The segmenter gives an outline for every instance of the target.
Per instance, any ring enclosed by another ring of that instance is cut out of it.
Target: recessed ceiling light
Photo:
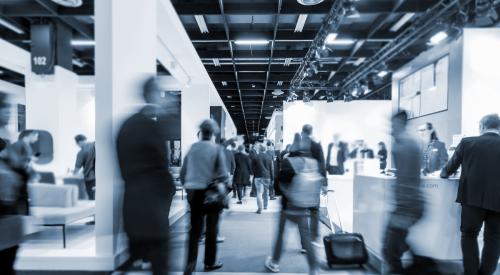
[[[201,33],[203,34],[205,33],[209,33],[208,26],[207,28],[206,22],[203,16],[204,15],[194,15],[196,21]]]
[[[227,96],[228,99],[231,99],[233,97],[231,96]]]
[[[281,90],[277,89],[273,91],[272,94],[278,96],[283,94],[285,93]]]
[[[443,41],[444,40],[448,37],[448,35],[445,31],[441,31],[437,33],[430,38],[430,42],[432,45],[436,45]]]
[[[16,25],[12,23],[1,18],[0,19],[0,25],[4,25],[3,26],[18,34],[24,34],[25,32],[25,31]]]
[[[256,86],[256,85],[252,83],[251,86],[253,88],[257,87]]]
[[[95,45],[95,41],[91,40],[71,40],[71,45],[76,46],[93,46]]]
[[[269,42],[269,40],[237,40],[236,39],[235,44],[240,45],[267,45]]]
[[[308,14],[300,14],[297,20],[296,26],[294,32],[302,32],[308,16]]]
[[[272,108],[275,106],[272,105],[268,107]]]
[[[266,116],[265,119],[270,120],[271,118],[271,116]]]
[[[231,105],[231,108],[235,108],[237,106]]]
[[[388,73],[388,71],[383,70],[381,71],[377,74],[380,78],[384,78]]]
[[[285,58],[284,66],[289,66],[291,64],[292,58]]]

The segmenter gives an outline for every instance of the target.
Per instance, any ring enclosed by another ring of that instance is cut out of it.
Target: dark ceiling
[[[315,6],[302,6],[295,0],[172,0],[190,38],[237,127],[240,134],[245,134],[250,138],[263,134],[273,111],[280,108],[289,91],[290,83],[335,0],[327,0]],[[332,51],[315,76],[316,80],[338,83],[359,68],[364,66],[377,52],[412,25],[423,14],[440,1],[436,0],[343,0],[352,3],[359,13],[357,17],[343,17],[337,32],[336,43],[327,45]],[[0,0],[0,18],[23,31],[18,34],[0,23],[0,37],[28,50],[30,46],[30,25],[41,20],[54,20],[70,26],[73,31],[73,39],[94,40],[94,0],[83,0],[83,6],[75,8],[65,8],[49,0]],[[77,74],[94,75],[94,46],[74,46],[73,57],[74,61],[73,69]],[[409,61],[428,47],[426,39],[421,39],[385,63],[389,72]],[[373,92],[360,99],[390,99],[390,77],[370,79],[368,86]],[[236,41],[251,39],[268,40],[266,45],[238,45]],[[310,94],[313,100],[325,100],[325,91],[317,89]],[[23,84],[18,75],[7,72],[3,76],[13,82]],[[498,16],[486,20],[483,25],[498,25]],[[201,32],[197,19],[205,22],[208,32]],[[497,12],[500,0],[472,0],[478,2],[488,1],[495,4]],[[159,64],[158,70],[161,75],[169,73]],[[395,25],[406,17],[407,21],[395,30]],[[305,19],[302,28],[297,22]],[[281,95],[272,94],[280,91],[285,92]]]

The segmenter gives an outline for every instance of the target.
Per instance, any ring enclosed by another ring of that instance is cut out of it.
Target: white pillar
[[[76,107],[78,76],[74,73],[58,66],[56,66],[54,75],[42,76],[31,73],[26,74],[26,83],[25,87],[26,99],[26,125],[27,129],[33,129],[46,130],[52,134],[54,145],[54,158],[52,162],[46,165],[38,166],[38,169],[44,171],[51,171],[58,175],[64,175],[68,168],[74,167],[75,157],[78,149],[74,141],[74,137],[78,132],[75,126],[79,123]]]
[[[192,84],[182,89],[181,96],[181,139],[182,155],[185,156],[192,144],[198,141],[197,135],[199,126],[204,119],[210,119],[210,97],[209,88],[207,85],[199,84]]]
[[[117,165],[115,145],[116,134],[124,118],[136,109],[141,102],[139,89],[137,85],[139,79],[156,74],[156,0],[106,0],[104,1],[95,1],[96,65],[96,182],[97,186],[96,197],[96,246],[98,256],[116,258],[124,248],[121,226],[122,180]]]

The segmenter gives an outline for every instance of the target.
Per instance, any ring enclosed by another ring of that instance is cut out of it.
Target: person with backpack
[[[279,272],[279,262],[282,254],[285,224],[288,219],[298,225],[302,246],[305,250],[309,268],[309,274],[312,275],[318,274],[318,264],[315,252],[312,245],[314,235],[309,224],[312,214],[310,210],[319,206],[321,189],[324,184],[324,177],[321,175],[318,163],[314,158],[308,157],[307,150],[300,134],[295,134],[293,145],[291,146],[289,155],[282,161],[280,169],[279,180],[280,187],[282,191],[282,210],[280,215],[278,231],[273,250],[273,255],[267,258],[264,266],[272,272]]]

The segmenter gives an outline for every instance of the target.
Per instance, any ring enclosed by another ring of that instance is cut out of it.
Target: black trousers
[[[492,211],[477,207],[462,205],[461,224],[461,244],[463,256],[464,275],[489,275],[494,273],[500,256],[500,212]],[[480,259],[477,237],[484,223],[484,244]]]
[[[188,201],[190,205],[190,215],[191,227],[189,232],[188,247],[188,253],[186,266],[184,274],[192,274],[196,267],[198,251],[199,241],[203,228],[204,220],[206,224],[205,254],[204,263],[206,265],[213,265],[216,263],[217,245],[217,231],[220,212],[220,209],[207,209],[203,204],[205,190],[188,190]]]
[[[245,186],[241,184],[236,184],[236,188],[238,200],[241,201],[244,195],[244,190]]]
[[[14,267],[14,263],[15,263],[18,246],[14,246],[0,251],[0,273],[2,274],[9,275],[13,275],[15,274]]]
[[[409,250],[409,247],[406,241],[406,238],[408,234],[408,229],[405,229],[388,226],[386,230],[383,245],[383,254],[384,258],[390,269],[389,274],[402,274],[404,271],[402,264],[401,258],[405,252]]]
[[[89,198],[89,200],[95,200],[95,189],[96,181],[95,179],[93,180],[85,181],[85,185],[87,194]]]
[[[328,166],[328,173],[332,175],[342,175],[344,174],[344,170],[339,168],[338,166]]]
[[[168,238],[164,239],[152,239],[150,240],[136,239],[130,236],[129,237],[129,247],[132,261],[140,259],[151,262],[153,274],[156,275],[167,275],[169,271],[168,266],[168,257],[169,245]]]

